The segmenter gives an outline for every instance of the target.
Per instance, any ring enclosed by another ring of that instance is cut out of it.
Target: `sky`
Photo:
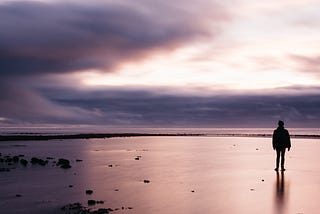
[[[285,121],[287,127],[319,127],[320,115],[320,69],[318,65],[320,61],[320,2],[315,0],[271,0],[267,1],[245,0],[190,0],[186,1],[146,0],[95,0],[91,1],[73,0],[64,0],[12,1],[0,0],[0,126],[100,125],[114,127],[274,127],[280,119]]]

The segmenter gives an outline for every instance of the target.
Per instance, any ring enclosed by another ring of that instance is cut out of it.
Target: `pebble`
[[[93,190],[86,190],[86,194],[89,195],[93,194]]]
[[[145,180],[142,182],[146,183],[150,183],[150,180]]]
[[[94,206],[96,203],[96,201],[94,200],[88,200],[87,202],[89,206]]]

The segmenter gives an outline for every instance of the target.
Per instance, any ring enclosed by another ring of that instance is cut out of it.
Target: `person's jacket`
[[[288,131],[282,127],[278,127],[273,133],[273,138],[272,142],[274,150],[275,149],[279,149],[290,148],[291,146],[290,136]]]

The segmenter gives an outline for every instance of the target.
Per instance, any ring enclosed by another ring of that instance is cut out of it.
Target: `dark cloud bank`
[[[41,96],[26,96],[30,103],[27,107],[25,100],[16,99],[16,103],[12,106],[5,106],[5,99],[1,99],[0,105],[4,107],[1,116],[15,119],[14,123],[31,123],[38,124],[42,123],[53,124],[87,124],[117,126],[178,127],[273,127],[279,118],[285,120],[290,127],[317,127],[320,116],[320,112],[318,107],[320,104],[320,97],[316,95],[280,95],[276,96],[266,95],[217,95],[207,96],[185,95],[162,95],[158,93],[153,93],[152,89],[148,90],[123,90],[115,89],[86,91],[82,91],[71,89],[51,89],[41,89]],[[46,97],[45,101],[40,97]],[[24,105],[19,105],[21,101]]]
[[[197,4],[181,4],[184,2],[176,1],[176,6],[158,2],[143,0],[129,3],[121,0],[117,3],[96,3],[92,5],[88,5],[61,3],[18,2],[0,5],[0,63],[2,75],[8,74],[24,75],[28,74],[59,73],[85,69],[100,68],[111,71],[121,62],[127,60],[136,60],[156,51],[170,49],[193,40],[214,35],[216,33],[204,25],[209,21],[213,24],[223,22],[229,18],[217,4],[202,11],[191,10],[193,6],[197,7]]]
[[[132,90],[124,88],[84,89],[79,90],[71,82],[69,87],[48,82],[42,82],[44,75],[65,74],[86,69],[102,69],[110,73],[123,62],[142,59],[158,51],[166,51],[197,39],[212,36],[219,32],[219,23],[227,21],[229,18],[225,10],[216,4],[206,8],[198,8],[200,4],[184,4],[178,0],[179,7],[155,1],[137,1],[133,4],[97,4],[89,6],[59,3],[49,4],[30,2],[18,2],[0,5],[0,111],[0,125],[65,124],[93,124],[113,126],[182,127],[266,127],[274,125],[276,120],[283,119],[293,126],[318,126],[320,97],[312,94],[296,95],[269,95],[265,94],[255,95],[191,95],[179,95],[175,92],[162,94],[157,89]],[[209,32],[206,25],[209,20],[211,24],[217,23],[217,29]]]

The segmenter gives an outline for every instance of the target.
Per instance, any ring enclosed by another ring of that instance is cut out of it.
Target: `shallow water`
[[[111,208],[132,207],[133,209],[118,210],[117,212],[137,213],[313,213],[319,211],[320,205],[317,201],[320,191],[320,166],[318,165],[320,144],[317,139],[294,139],[292,150],[286,154],[286,173],[277,175],[273,170],[275,155],[271,147],[271,138],[219,137],[133,137],[131,138],[95,139],[83,140],[62,140],[19,142],[0,142],[0,152],[4,155],[9,154],[13,155],[24,154],[28,160],[33,156],[44,158],[48,157],[67,158],[72,161],[72,168],[65,170],[51,166],[18,166],[9,172],[0,172],[1,193],[0,198],[0,208],[7,213],[60,213],[60,208],[69,203],[80,202],[85,205],[88,199],[103,200],[104,204],[92,207],[94,209],[100,207]],[[95,192],[91,195],[85,194],[85,189],[91,189]],[[82,159],[82,162],[76,162],[75,159]],[[150,180],[150,183],[144,183],[143,180]],[[142,157],[138,160],[134,160],[138,156]],[[22,195],[19,199],[16,194]]]

